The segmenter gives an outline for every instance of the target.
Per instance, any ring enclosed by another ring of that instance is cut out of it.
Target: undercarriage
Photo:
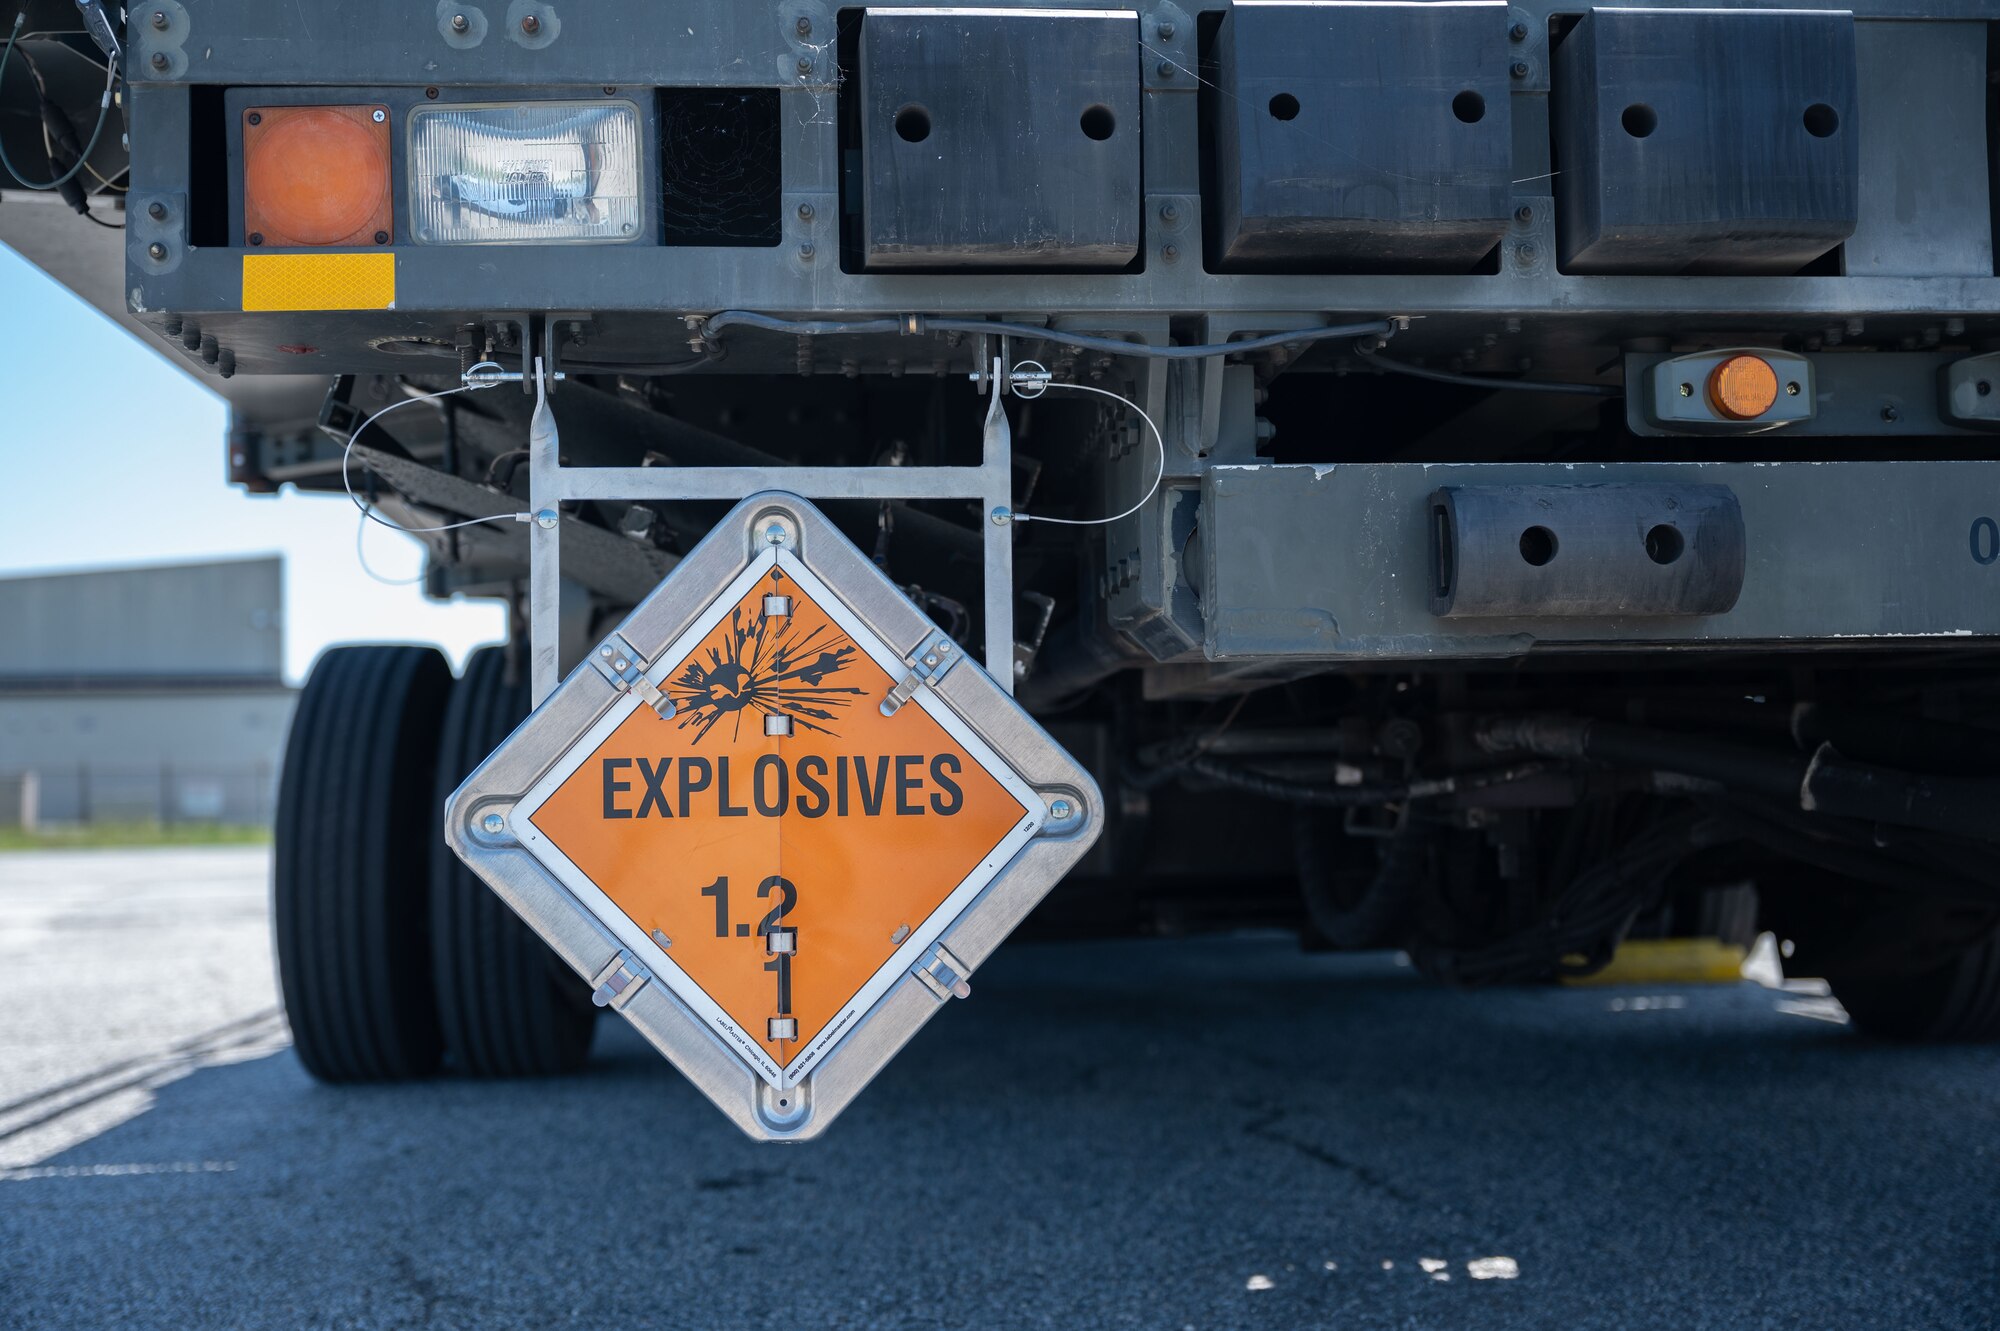
[[[362,694],[439,719],[384,729],[380,742],[442,746],[441,795],[622,623],[746,495],[773,489],[805,497],[1090,772],[1105,797],[1102,838],[1024,927],[1043,937],[1288,928],[1309,948],[1398,948],[1437,980],[1473,987],[1589,975],[1638,933],[1777,934],[1795,971],[1827,976],[1861,1030],[1905,1038],[2000,1036],[2000,873],[1994,870],[2000,550],[2000,278],[1994,274],[1990,7],[1881,0],[1844,10],[1160,3],[1124,10],[705,3],[665,20],[604,3],[319,7],[343,40],[283,5],[162,2],[132,10],[115,115],[131,127],[117,237],[89,261],[122,265],[126,320],[236,402],[228,474],[247,492],[318,491],[426,546],[425,593],[504,599],[512,638],[455,685],[431,662],[327,658],[301,712]],[[389,152],[381,228],[304,244],[243,167],[288,115],[328,105],[358,111]],[[592,156],[573,187],[431,187],[425,120],[543,102],[633,135],[630,182]],[[385,1037],[380,1058],[328,1033],[318,1071],[335,1079],[420,1070],[444,1051],[479,1071],[570,1067],[589,1038],[560,968],[549,997],[485,1029],[447,980],[446,1028]],[[299,723],[288,790],[355,738]],[[8,193],[0,234],[59,267],[53,235]],[[51,67],[100,54],[85,37],[41,36],[20,49]],[[0,129],[13,162],[60,172],[14,115]],[[440,903],[477,889],[442,851],[425,875]],[[477,740],[440,701],[480,691]],[[329,799],[379,823],[381,799],[358,787]],[[600,230],[536,237],[532,222],[567,218]]]

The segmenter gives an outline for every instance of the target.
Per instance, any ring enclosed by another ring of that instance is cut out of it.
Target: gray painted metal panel
[[[1801,463],[1401,464],[1216,467],[1204,479],[1200,593],[1207,617],[1204,650],[1213,661],[1266,656],[1335,660],[1361,656],[1408,661],[1513,656],[1537,647],[1691,647],[1849,645],[2000,636],[2000,462]],[[1430,495],[1443,486],[1660,481],[1727,485],[1742,505],[1747,564],[1741,597],[1727,614],[1670,618],[1444,620],[1431,613]]]
[[[1860,124],[1860,190],[1856,230],[1843,247],[1844,268],[1848,274],[1989,276],[1994,272],[1988,154],[1972,150],[1987,140],[1987,24],[1980,23],[1883,22],[1856,25],[1858,100],[1867,110]]]

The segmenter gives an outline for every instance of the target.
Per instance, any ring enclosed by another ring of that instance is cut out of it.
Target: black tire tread
[[[1912,976],[1828,976],[1835,996],[1847,1010],[1855,1028],[1865,1034],[1890,1040],[1932,1042],[2000,1042],[2000,934],[1990,934],[1936,969]]]
[[[432,960],[441,1025],[452,1060],[470,1075],[489,1077],[545,1076],[574,1071],[588,1059],[597,1015],[581,982],[527,925],[439,840],[434,848],[432,871]],[[474,652],[446,710],[439,745],[437,807],[442,808],[458,785],[523,719],[529,710],[526,680],[508,681],[505,649],[495,647]]]
[[[400,646],[334,648],[321,656],[299,698],[287,744],[274,829],[273,906],[281,988],[298,1055],[310,1074],[329,1083],[421,1077],[436,1068],[442,1051],[429,975],[426,828],[435,827],[430,811],[438,723],[452,682],[447,662],[435,649]]]

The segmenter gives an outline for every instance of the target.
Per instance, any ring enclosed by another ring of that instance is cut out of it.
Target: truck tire
[[[574,1071],[589,1057],[597,1012],[583,983],[505,903],[459,861],[440,836],[434,835],[431,860],[431,923],[432,969],[445,1045],[453,1062],[468,1074],[485,1077],[541,1076]],[[505,648],[475,651],[445,710],[436,770],[435,810],[442,810],[452,792],[530,712],[526,676],[509,682]]]
[[[1859,1032],[1881,1038],[1906,1041],[2000,1042],[2000,933],[1971,945],[1940,967],[1912,975],[1828,976],[1829,984]]]
[[[428,846],[437,836],[434,799],[437,738],[453,676],[436,650],[405,645],[332,648],[320,657],[298,699],[285,753],[274,832],[273,907],[281,989],[298,1056],[312,1077],[334,1083],[412,1078],[435,1071],[442,1048],[430,973]]]

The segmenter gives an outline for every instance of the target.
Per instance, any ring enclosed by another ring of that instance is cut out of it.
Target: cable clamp
[[[1007,375],[1008,384],[1014,395],[1025,401],[1031,401],[1042,396],[1053,382],[1054,375],[1037,361],[1023,360],[1015,365]]]
[[[651,972],[634,958],[628,951],[622,949],[592,977],[592,1001],[595,1006],[622,1010],[636,993],[652,978]]]
[[[970,997],[971,988],[965,977],[971,969],[940,943],[934,945],[912,972],[941,1002],[954,997],[962,999]]]
[[[883,716],[893,716],[912,698],[920,687],[937,685],[965,654],[943,629],[934,629],[906,659],[911,671],[890,690],[878,707]]]
[[[619,634],[614,633],[601,644],[589,659],[592,666],[619,692],[635,694],[645,701],[663,719],[672,717],[677,711],[676,704],[647,677],[648,662]]]

